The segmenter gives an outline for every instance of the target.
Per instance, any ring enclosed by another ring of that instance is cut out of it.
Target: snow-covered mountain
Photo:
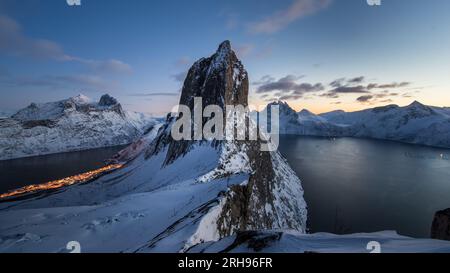
[[[280,126],[280,130],[281,134],[290,134],[334,137],[346,136],[382,139],[399,141],[409,143],[442,147],[450,147],[450,113],[449,108],[442,108],[424,105],[418,102],[414,102],[410,105],[403,107],[392,105],[354,112],[345,112],[340,110],[322,114],[316,115],[306,110],[297,113],[285,103],[279,102],[275,105],[280,105]]]
[[[149,130],[156,124],[157,120],[146,114],[124,111],[118,101],[107,94],[102,96],[99,102],[93,102],[85,96],[81,95],[60,101],[38,104],[34,103],[16,113],[9,118],[0,119],[0,160],[72,151],[127,144],[136,140],[144,133]]]
[[[279,124],[280,134],[289,135],[298,135],[321,136],[340,136],[348,134],[348,130],[347,126],[341,126],[330,122],[326,119],[316,115],[305,109],[299,112],[295,112],[286,102],[277,101],[279,102],[270,103],[260,114],[267,115],[267,124],[270,124],[271,111],[270,110],[272,106],[279,106]],[[264,121],[262,125],[264,128]]]
[[[178,117],[169,114],[165,122],[152,142],[137,142],[120,153],[114,160],[125,165],[121,168],[87,183],[77,184],[50,192],[39,192],[13,198],[0,204],[0,252],[66,252],[66,244],[70,241],[79,241],[82,252],[172,252],[187,251],[198,244],[217,240],[240,231],[274,229],[287,229],[305,233],[307,212],[300,180],[278,152],[260,152],[260,144],[265,140],[253,141],[248,140],[234,141],[230,140],[176,141],[171,137],[171,129]],[[184,83],[180,103],[193,108],[193,96],[203,97],[203,107],[214,104],[219,106],[243,104],[247,106],[248,84],[248,74],[232,49],[229,42],[225,41],[211,57],[201,59],[192,66]]]

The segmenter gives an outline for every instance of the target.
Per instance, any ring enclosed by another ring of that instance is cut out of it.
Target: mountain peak
[[[425,107],[425,105],[416,100],[410,104],[409,107]]]
[[[108,94],[104,94],[100,99],[98,105],[101,106],[110,106],[118,104],[118,101],[113,97]]]
[[[290,108],[289,104],[287,102],[280,100],[276,101],[274,101],[268,104],[270,106],[278,106],[276,105],[283,107],[288,107]]]
[[[311,115],[309,116],[316,115],[314,114],[310,111],[306,109],[302,109],[299,113],[301,115]]]
[[[219,45],[218,49],[213,55],[208,58],[202,58],[196,62],[190,69],[184,83],[180,100],[180,105],[187,105],[193,109],[193,97],[203,97],[203,107],[213,104],[223,106],[228,105],[248,105],[248,75],[244,67],[232,49],[230,41],[226,40]]]
[[[222,42],[219,46],[217,52],[227,51],[231,51],[231,42],[228,40],[226,40]]]
[[[88,97],[82,94],[78,94],[78,95],[71,98],[69,98],[77,104],[87,104],[91,103],[91,99]]]

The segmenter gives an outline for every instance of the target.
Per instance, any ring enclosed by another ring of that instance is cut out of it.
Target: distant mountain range
[[[450,108],[443,108],[425,105],[416,101],[409,105],[404,107],[396,105],[389,105],[355,112],[335,111],[318,115],[313,114],[307,110],[297,112],[284,102],[274,102],[267,106],[276,105],[280,106],[280,134],[306,135],[311,136],[342,137],[357,137],[390,140],[398,141],[408,143],[450,148]]]
[[[99,102],[93,102],[87,97],[82,95],[59,101],[39,104],[33,103],[27,107],[8,117],[0,118],[0,160],[73,151],[110,146],[128,144],[138,139],[156,124],[157,120],[146,114],[124,111],[116,99],[106,94],[102,96]]]

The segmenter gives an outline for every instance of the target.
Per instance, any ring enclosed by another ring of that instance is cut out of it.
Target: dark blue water
[[[434,213],[439,210],[450,207],[450,150],[405,144],[395,142],[348,138],[335,139],[294,136],[282,136],[280,143],[280,151],[287,159],[302,180],[305,193],[305,198],[309,208],[309,227],[311,232],[332,232],[341,234],[359,232],[370,232],[384,230],[397,230],[400,234],[416,237],[429,237]]]
[[[59,179],[97,169],[105,166],[105,160],[111,157],[119,151],[125,146],[110,147],[75,152],[63,153],[25,158],[16,159],[12,160],[0,161],[0,194],[10,190],[33,184],[37,184]]]

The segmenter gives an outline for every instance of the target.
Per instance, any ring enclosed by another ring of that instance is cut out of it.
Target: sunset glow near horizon
[[[68,6],[65,0],[32,0],[26,1],[0,0],[0,111],[18,110],[34,102],[46,102],[64,99],[80,93],[97,100],[104,92],[116,97],[125,109],[163,115],[178,103],[181,88],[187,70],[198,58],[210,56],[222,40],[229,40],[250,75],[250,103],[259,107],[275,100],[285,101],[296,110],[307,109],[317,114],[335,110],[353,111],[390,104],[405,106],[416,100],[422,103],[442,107],[450,104],[450,0],[411,0],[383,1],[380,7],[369,6],[366,0],[291,0],[273,1],[269,0],[223,1],[152,1],[138,0],[128,3],[118,0],[83,0],[80,6]]]

